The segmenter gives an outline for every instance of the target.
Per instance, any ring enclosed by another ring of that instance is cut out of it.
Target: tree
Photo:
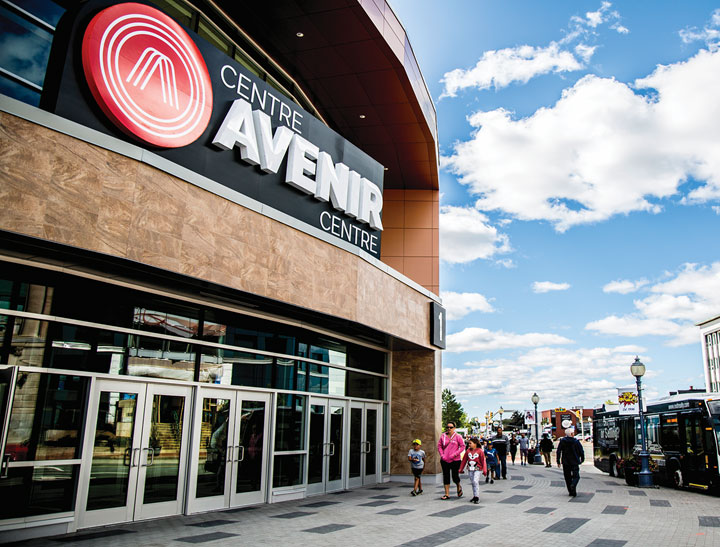
[[[457,427],[464,427],[467,417],[461,404],[457,400],[454,394],[448,389],[444,389],[442,393],[442,409],[443,427],[450,421],[454,422]]]

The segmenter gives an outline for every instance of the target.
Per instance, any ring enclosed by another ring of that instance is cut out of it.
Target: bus
[[[656,483],[669,484],[677,488],[687,488],[720,493],[720,474],[718,469],[720,437],[720,393],[689,393],[668,396],[648,403],[645,415],[647,446],[651,458],[650,465]],[[638,454],[641,448],[641,435],[639,417],[619,415],[618,411],[607,409],[603,407],[595,410],[593,434],[594,465],[611,476],[624,477],[629,484],[634,484],[635,471],[639,470]]]

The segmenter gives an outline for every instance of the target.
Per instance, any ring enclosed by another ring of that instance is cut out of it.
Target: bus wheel
[[[679,489],[684,486],[684,481],[683,477],[682,472],[679,467],[680,466],[675,465],[671,473],[672,483],[674,487]]]

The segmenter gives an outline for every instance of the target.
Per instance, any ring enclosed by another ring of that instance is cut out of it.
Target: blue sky
[[[443,357],[443,385],[456,393],[470,416],[482,416],[486,410],[530,408],[530,396],[537,390],[543,408],[578,405],[591,407],[615,395],[614,388],[634,383],[628,368],[637,353],[649,369],[644,381],[650,397],[688,386],[704,387],[699,330],[694,323],[720,314],[720,2],[647,0],[617,1],[467,1],[391,0],[391,4],[405,28],[437,108],[441,162],[441,291],[449,313],[448,348]]]

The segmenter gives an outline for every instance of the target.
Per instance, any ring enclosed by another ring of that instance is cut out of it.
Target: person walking
[[[520,452],[520,465],[522,466],[527,465],[528,461],[528,455],[529,441],[525,434],[526,433],[522,433],[518,440],[518,444]]]
[[[518,447],[518,440],[514,431],[511,435],[509,442],[509,448],[512,465],[515,465],[515,460]]]
[[[486,466],[484,452],[478,439],[473,437],[468,440],[468,448],[465,453],[462,460],[459,472],[463,473],[464,469],[467,467],[473,493],[473,497],[470,501],[476,504],[479,503],[480,481],[481,475],[486,473]]]
[[[497,458],[497,451],[493,447],[491,442],[488,442],[484,449],[484,453],[486,464],[486,478],[485,482],[487,483],[488,481],[492,484],[497,476],[498,465]]]
[[[579,473],[579,467],[584,461],[584,450],[580,442],[574,438],[574,429],[569,428],[565,430],[565,437],[561,438],[558,444],[556,457],[558,467],[562,467],[567,488],[570,496],[577,497],[577,492],[576,488],[580,478]]]
[[[446,429],[439,439],[437,446],[441,461],[441,465],[443,476],[443,482],[445,494],[441,499],[445,500],[449,500],[449,490],[451,474],[452,472],[452,480],[456,485],[458,498],[462,497],[463,491],[460,483],[459,470],[463,453],[465,450],[465,444],[461,435],[457,434],[455,430],[455,423],[449,420],[446,425]]]
[[[414,496],[421,495],[423,492],[421,478],[422,473],[424,469],[426,454],[421,448],[421,439],[415,439],[412,444],[412,449],[409,450],[408,459],[411,465],[411,471],[414,477],[414,485],[413,490],[410,495]]]
[[[503,434],[503,430],[502,426],[498,426],[496,435],[490,439],[498,455],[498,461],[501,467],[501,471],[502,479],[507,479],[507,456],[509,445],[509,440],[507,436]]]
[[[554,448],[554,444],[548,434],[544,433],[540,442],[539,447],[544,459],[545,463],[545,467],[551,467],[551,453]]]

